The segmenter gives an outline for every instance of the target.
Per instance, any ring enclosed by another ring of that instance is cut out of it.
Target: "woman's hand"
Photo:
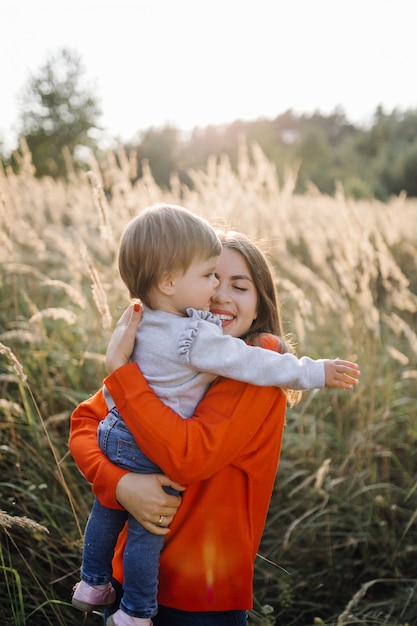
[[[118,321],[114,330],[107,349],[106,356],[106,366],[110,374],[111,373],[128,362],[133,351],[137,327],[142,317],[142,307],[137,303],[129,306]]]
[[[170,532],[168,527],[172,521],[181,502],[181,497],[167,494],[162,486],[169,486],[179,491],[183,491],[184,487],[172,481],[163,474],[147,474],[127,473],[119,481],[116,488],[116,497],[121,506],[127,510],[146,530],[158,535],[165,535]]]

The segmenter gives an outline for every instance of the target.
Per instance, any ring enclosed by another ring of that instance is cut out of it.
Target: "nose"
[[[220,281],[218,281],[218,284],[212,297],[212,301],[219,303],[224,302],[230,302],[230,297],[227,290],[223,284],[223,287]]]

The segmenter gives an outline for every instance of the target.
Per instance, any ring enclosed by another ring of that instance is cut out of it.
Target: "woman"
[[[252,607],[253,564],[262,534],[279,459],[287,398],[284,392],[276,388],[255,386],[227,379],[217,379],[198,407],[194,418],[183,420],[159,401],[147,385],[135,363],[125,364],[134,344],[128,338],[133,337],[140,314],[130,311],[130,319],[125,315],[108,352],[109,371],[118,368],[105,382],[120,412],[144,453],[160,466],[171,480],[186,485],[181,504],[173,520],[161,555],[158,616],[154,619],[154,626],[207,626],[211,625],[240,626],[246,623],[246,611]],[[221,319],[225,332],[265,347],[277,349],[283,344],[276,338],[283,335],[273,278],[265,258],[256,246],[242,234],[232,233],[222,237],[223,249],[216,271],[219,282],[210,310]],[[98,449],[96,439],[97,422],[106,414],[103,396],[99,393],[77,408],[72,417],[70,449],[81,470],[92,483],[94,492],[106,506],[124,506],[150,530],[165,534],[179,500],[149,485],[145,479],[177,487],[168,478],[130,474],[113,466]],[[123,578],[122,552],[123,546],[122,541],[114,560],[114,578],[121,583]],[[340,387],[351,388],[353,380],[344,376],[348,368],[340,362]],[[150,489],[153,495],[144,501],[144,493]]]

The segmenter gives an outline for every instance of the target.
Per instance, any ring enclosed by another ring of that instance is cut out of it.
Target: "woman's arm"
[[[286,404],[286,397],[276,387],[259,387],[223,378],[211,387],[197,408],[194,418],[183,419],[159,400],[147,383],[136,364],[130,363],[118,369],[104,381],[119,411],[138,444],[147,456],[159,465],[166,474],[182,484],[206,479],[225,466],[236,460],[240,453],[249,443],[270,413],[274,413],[278,431],[282,427]]]
[[[83,475],[92,483],[94,492],[102,504],[111,508],[125,508],[150,532],[163,535],[170,531],[158,524],[161,515],[165,517],[164,526],[168,526],[171,522],[181,501],[180,497],[169,495],[164,491],[163,486],[172,486],[177,489],[181,489],[180,485],[173,482],[164,475],[146,475],[130,473],[116,466],[103,454],[98,445],[97,438],[97,427],[99,422],[107,413],[107,407],[101,390],[91,398],[82,403],[76,408],[71,417],[69,448],[71,453]]]
[[[115,466],[104,454],[99,448],[97,440],[97,430],[100,420],[104,418],[108,411],[101,389],[93,396],[80,404],[74,411],[71,417],[69,444],[69,449],[81,472],[92,485],[93,491],[99,498],[101,503],[110,508],[121,508],[116,498],[116,488],[119,481],[128,471]]]
[[[133,363],[125,365],[128,356],[132,352],[136,329],[141,317],[140,307],[132,305],[124,312],[117,324],[109,344],[106,360],[109,371],[117,370],[106,379],[105,383],[119,411],[142,450],[170,476],[182,484],[205,479],[238,457],[239,453],[247,446],[270,412],[274,412],[278,432],[282,429],[286,403],[284,395],[275,387],[258,387],[227,379],[223,379],[213,385],[197,408],[195,417],[185,420],[160,401],[147,384],[137,365]]]

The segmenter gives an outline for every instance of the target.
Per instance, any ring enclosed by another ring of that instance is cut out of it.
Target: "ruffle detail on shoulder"
[[[179,353],[183,359],[188,360],[188,357],[191,346],[195,338],[200,332],[201,326],[206,322],[214,324],[221,329],[222,327],[220,320],[208,311],[198,310],[189,307],[186,311],[188,316],[188,322],[179,339]]]

